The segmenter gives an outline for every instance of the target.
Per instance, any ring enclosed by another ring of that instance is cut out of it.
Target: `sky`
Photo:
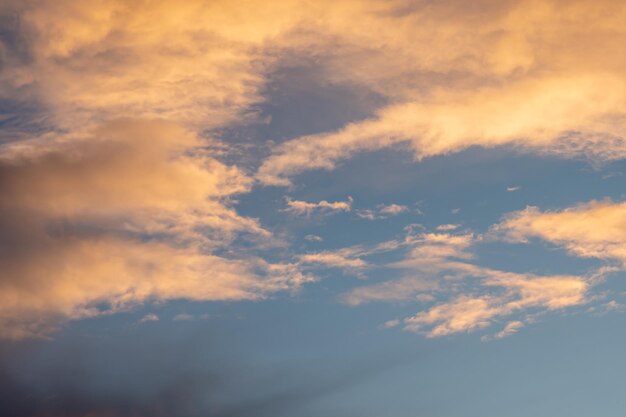
[[[622,416],[624,411],[626,267],[626,3],[612,0],[315,0],[182,0],[0,0],[0,415],[10,417],[381,417]]]

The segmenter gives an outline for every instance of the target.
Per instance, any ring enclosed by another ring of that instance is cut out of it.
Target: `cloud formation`
[[[84,138],[20,144],[5,148],[0,156],[0,191],[3,196],[0,208],[0,336],[14,338],[45,335],[65,320],[108,314],[150,300],[188,299],[195,300],[230,300],[255,299],[277,290],[294,288],[307,279],[292,265],[268,263],[251,255],[233,253],[232,241],[240,236],[256,239],[271,237],[255,220],[239,216],[229,203],[230,196],[250,189],[250,179],[236,168],[222,164],[203,151],[196,136],[174,125],[164,122],[127,120],[104,125]],[[231,256],[217,256],[214,251],[231,245]]]
[[[403,260],[386,266],[401,270],[403,274],[400,278],[354,289],[341,296],[344,302],[354,305],[375,301],[417,301],[422,303],[439,302],[404,320],[404,329],[424,334],[428,337],[439,337],[461,332],[470,332],[486,328],[504,319],[519,315],[513,322],[532,322],[537,312],[553,311],[585,304],[589,301],[588,292],[592,285],[593,277],[562,275],[541,276],[508,272],[479,266],[472,262],[474,256],[470,250],[479,239],[471,235],[455,235],[444,233],[425,233],[407,238],[402,244],[410,249]],[[499,338],[515,333],[522,325],[512,325],[495,336]]]
[[[529,207],[524,210],[507,215],[504,221],[493,228],[494,232],[503,234],[508,238],[514,241],[525,241],[529,238],[539,238],[562,247],[575,256],[594,258],[616,261],[626,268],[626,202],[615,202],[608,200],[584,203],[564,210],[554,211],[542,211],[535,207]]]
[[[623,108],[626,103],[626,86],[623,75],[626,64],[619,50],[626,37],[626,31],[618,22],[626,17],[626,6],[610,1],[502,1],[497,7],[488,2],[460,6],[456,1],[417,4],[401,17],[385,17],[365,19],[370,28],[372,48],[347,60],[356,80],[377,91],[385,84],[384,94],[391,102],[369,119],[349,123],[339,130],[300,137],[279,145],[259,169],[257,177],[267,184],[288,185],[291,177],[307,170],[332,169],[340,162],[359,152],[402,146],[409,149],[416,160],[461,151],[473,146],[489,147],[506,146],[523,151],[567,157],[585,157],[595,161],[607,161],[624,158],[626,151]],[[336,59],[333,67],[340,75],[347,71],[346,62]],[[384,45],[385,52],[372,52],[377,45]],[[377,71],[358,71],[366,67]],[[382,55],[388,60],[384,63],[379,61]]]

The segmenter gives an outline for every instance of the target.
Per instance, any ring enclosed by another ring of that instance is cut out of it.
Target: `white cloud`
[[[385,322],[381,327],[384,329],[388,329],[396,327],[401,324],[400,320],[396,319],[395,319]]]
[[[156,314],[152,313],[150,313],[141,318],[138,322],[138,324],[142,324],[148,322],[158,321],[160,320],[158,316]]]
[[[452,231],[457,229],[461,226],[458,224],[441,224],[443,225],[438,225],[436,228],[437,231]]]
[[[297,215],[309,216],[315,213],[348,212],[352,210],[352,205],[353,201],[352,197],[348,197],[347,200],[343,201],[329,202],[325,200],[322,200],[318,202],[309,202],[287,198],[286,202],[287,206],[283,211]]]
[[[173,319],[175,321],[190,321],[194,320],[194,316],[189,314],[183,313],[179,313],[181,314],[177,314]]]

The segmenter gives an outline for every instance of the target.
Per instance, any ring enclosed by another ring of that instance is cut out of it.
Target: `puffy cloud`
[[[572,255],[618,261],[626,267],[626,202],[617,203],[608,200],[604,201],[593,201],[558,211],[542,211],[535,207],[529,207],[524,210],[507,215],[505,220],[493,228],[495,233],[502,234],[515,241],[524,241],[529,238],[536,237],[566,248]]]
[[[352,210],[352,205],[353,201],[352,197],[348,197],[346,201],[327,202],[325,199],[318,202],[309,202],[287,198],[287,206],[283,211],[298,215],[302,215],[309,216],[314,213],[348,212]]]
[[[31,142],[3,148],[0,159],[0,266],[0,337],[43,336],[65,320],[108,314],[150,300],[188,299],[195,300],[230,300],[255,299],[277,290],[295,288],[307,279],[294,265],[269,263],[250,255],[237,255],[233,239],[246,235],[253,239],[271,237],[255,220],[239,216],[230,205],[231,196],[249,189],[251,180],[236,168],[222,164],[203,151],[195,135],[168,123],[153,121],[123,121],[105,125],[83,138]],[[231,255],[225,257],[214,254],[215,249],[229,246]]]

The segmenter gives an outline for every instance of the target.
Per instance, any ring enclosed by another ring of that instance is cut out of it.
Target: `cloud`
[[[283,211],[297,215],[309,216],[315,213],[348,212],[352,210],[352,205],[353,201],[352,197],[348,197],[346,201],[329,202],[325,200],[317,202],[309,202],[287,198],[287,207]]]
[[[416,160],[461,151],[473,146],[488,147],[504,146],[521,151],[571,158],[584,157],[594,161],[610,161],[626,157],[626,137],[623,126],[626,84],[622,75],[626,64],[619,52],[619,45],[626,40],[626,30],[617,23],[626,16],[626,7],[609,2],[577,1],[573,2],[528,0],[503,2],[497,6],[474,6],[452,1],[416,5],[403,16],[363,19],[373,30],[368,30],[371,48],[366,49],[359,39],[352,39],[358,52],[344,60],[338,58],[333,61],[334,77],[341,79],[349,72],[355,81],[386,96],[390,103],[365,120],[350,122],[338,130],[303,136],[279,145],[259,169],[257,177],[268,185],[288,185],[292,177],[307,170],[330,169],[359,152],[380,150],[392,147],[410,150]],[[376,52],[376,45],[384,45],[383,52]],[[430,48],[414,47],[417,43]]]
[[[386,204],[382,204],[373,209],[365,209],[357,210],[357,216],[364,219],[370,220],[385,219],[389,217],[398,215],[409,211],[408,207],[404,205],[394,204],[384,205]]]
[[[519,190],[522,188],[519,186],[509,186],[511,187],[507,187],[506,190],[508,192],[514,192]]]
[[[517,321],[512,321],[507,323],[504,328],[493,336],[485,336],[481,337],[481,341],[488,341],[492,339],[501,339],[509,336],[518,332],[522,328],[525,326],[524,322],[516,320]]]
[[[436,227],[437,232],[438,231],[452,231],[457,229],[461,226],[458,224],[443,224]]]
[[[142,324],[148,322],[154,321],[158,321],[160,320],[158,316],[156,314],[152,313],[150,313],[141,318],[138,322],[138,324]]]
[[[299,257],[300,264],[306,266],[322,266],[328,268],[337,268],[357,275],[361,275],[363,270],[370,266],[356,254],[349,250],[340,250],[338,251],[326,251],[301,255]]]
[[[626,142],[620,118],[612,116],[626,101],[626,91],[622,78],[607,78],[602,75],[560,79],[535,80],[498,88],[489,87],[467,93],[451,92],[428,103],[411,103],[398,105],[382,110],[376,118],[351,124],[338,131],[299,138],[280,145],[259,169],[258,177],[268,185],[289,185],[288,177],[313,169],[333,169],[338,161],[349,158],[357,151],[374,151],[402,144],[409,146],[417,159],[461,151],[472,146],[491,147],[509,145],[524,151],[531,151],[571,158],[581,156],[603,161],[621,159],[626,156]]]
[[[311,242],[322,242],[323,240],[323,238],[317,235],[309,234],[305,236],[304,239]]]
[[[626,266],[626,202],[620,202],[604,201],[593,201],[558,211],[542,211],[535,207],[529,207],[524,210],[512,213],[506,216],[504,220],[493,228],[494,233],[503,235],[510,240],[523,242],[530,238],[538,238],[563,247],[574,256],[595,258],[619,262],[622,266]]]
[[[265,82],[264,69],[257,65],[260,54],[256,51],[265,41],[297,22],[297,9],[288,6],[251,11],[243,1],[226,4],[192,0],[174,6],[168,1],[156,1],[151,3],[104,0],[88,4],[66,0],[3,3],[5,14],[17,14],[19,18],[15,38],[19,39],[18,46],[5,41],[3,50],[8,58],[2,75],[5,87],[0,96],[34,98],[48,111],[47,125],[71,129],[129,115],[144,118],[162,118],[200,128],[220,126],[245,116],[250,106],[261,101],[259,89]]]
[[[470,249],[481,239],[471,234],[457,235],[442,233],[426,233],[406,238],[403,245],[409,248],[402,261],[386,265],[387,268],[398,269],[403,273],[399,278],[353,289],[342,295],[341,300],[353,306],[374,301],[414,301],[431,302],[438,298],[442,301],[404,320],[404,329],[424,334],[428,337],[439,337],[461,332],[470,332],[486,328],[503,319],[519,314],[523,318],[512,321],[521,321],[533,311],[553,311],[585,304],[589,302],[588,292],[593,284],[594,277],[562,275],[539,276],[532,274],[515,273],[479,266],[472,262],[474,256]],[[514,333],[512,328],[505,335]]]
[[[256,299],[278,290],[292,289],[308,279],[291,264],[271,264],[251,254],[236,253],[235,238],[266,239],[272,236],[253,219],[239,216],[231,206],[230,197],[249,189],[251,180],[237,168],[222,164],[203,151],[196,136],[177,126],[164,122],[127,120],[104,125],[85,137],[23,143],[3,148],[0,159],[0,264],[0,336],[12,338],[46,335],[64,321],[113,313],[152,300],[188,299],[193,300],[231,300]],[[230,246],[230,257],[218,256],[212,252]]]
[[[388,329],[396,327],[401,323],[400,320],[396,319],[391,319],[393,320],[386,321],[381,327],[381,328],[386,329]]]
[[[189,321],[194,320],[194,316],[189,314],[183,313],[179,314],[178,314],[172,319],[175,321]]]

